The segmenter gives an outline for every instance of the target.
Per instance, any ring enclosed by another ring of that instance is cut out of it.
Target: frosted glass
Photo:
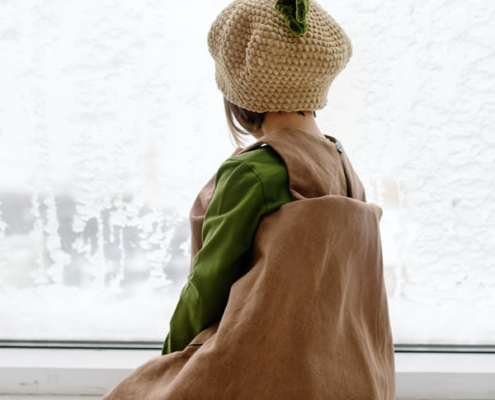
[[[197,193],[234,149],[225,120],[222,98],[214,79],[214,64],[206,46],[206,35],[214,18],[229,2],[217,0],[184,2],[121,0],[90,1],[0,1],[0,299],[0,339],[163,340],[190,265],[190,236],[188,214]],[[339,139],[366,188],[368,201],[378,203],[384,211],[381,223],[384,269],[395,343],[466,344],[495,344],[495,115],[493,88],[495,84],[494,27],[490,20],[495,4],[489,1],[443,3],[406,1],[319,2],[342,25],[352,40],[354,54],[349,64],[332,84],[325,109],[316,111],[319,129]]]

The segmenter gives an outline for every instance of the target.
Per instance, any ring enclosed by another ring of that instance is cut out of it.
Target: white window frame
[[[135,348],[55,348],[17,347],[11,343],[0,348],[0,396],[9,395],[18,400],[31,399],[51,399],[50,395],[67,396],[59,399],[67,400],[84,395],[86,400],[98,399],[112,387],[134,369],[154,356],[161,355],[161,345]],[[396,399],[432,399],[445,400],[449,399],[478,400],[495,399],[495,348],[479,346],[479,352],[451,351],[402,349],[395,352],[396,374]]]

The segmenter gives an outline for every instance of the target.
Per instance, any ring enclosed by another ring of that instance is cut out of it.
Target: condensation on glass
[[[204,31],[192,29],[205,16],[224,7],[222,0],[194,4],[199,12],[182,16],[167,1],[143,7],[138,1],[104,2],[4,2],[0,4],[0,88],[0,339],[163,340],[190,265],[189,210],[198,191],[233,151],[223,112],[222,98],[214,83],[214,65],[207,52]],[[364,3],[336,3],[331,5],[343,26],[353,26],[354,57],[331,87],[327,107],[316,114],[319,128],[340,140],[365,186],[368,200],[384,208],[380,226],[386,284],[395,343],[466,344],[493,344],[495,294],[495,148],[493,100],[493,35],[482,34],[490,25],[489,0],[416,8],[411,0],[400,6],[374,0]]]

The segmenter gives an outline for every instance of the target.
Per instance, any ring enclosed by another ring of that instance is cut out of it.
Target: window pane
[[[221,93],[216,86],[214,64],[206,46],[206,35],[211,23],[228,1],[163,2],[44,2],[34,0],[0,3],[0,50],[0,273],[0,339],[163,340],[190,266],[190,237],[188,213],[198,192],[233,150],[225,120]],[[384,211],[381,223],[384,269],[395,343],[468,344],[493,344],[495,294],[495,153],[493,95],[495,60],[491,53],[495,45],[488,0],[449,4],[448,9],[430,4],[417,8],[411,0],[402,3],[374,0],[364,3],[321,3],[351,35],[354,51],[351,62],[332,84],[325,109],[316,111],[319,129],[340,139],[366,189],[368,201],[378,203]]]

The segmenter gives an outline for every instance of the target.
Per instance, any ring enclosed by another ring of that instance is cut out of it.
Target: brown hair
[[[267,112],[260,113],[244,109],[230,102],[224,97],[224,103],[227,121],[228,126],[234,140],[239,148],[245,147],[242,136],[249,136],[252,134],[244,130],[234,124],[234,117],[243,128],[249,131],[249,130],[256,131],[260,129]],[[296,111],[301,114],[304,115],[304,111]],[[315,118],[316,116],[316,111],[312,111]]]

